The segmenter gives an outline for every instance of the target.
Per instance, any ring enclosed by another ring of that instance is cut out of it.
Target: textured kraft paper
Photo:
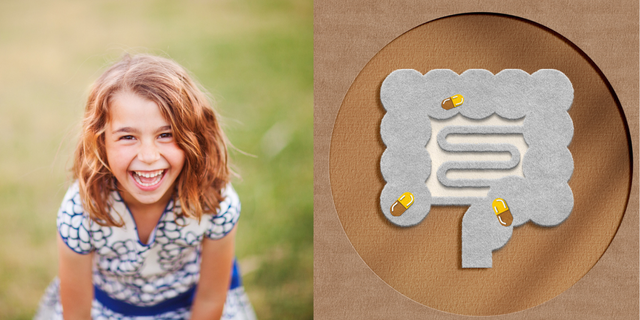
[[[494,303],[486,310],[486,300],[468,306],[468,292],[455,286],[457,279],[451,279],[452,286],[426,285],[406,294],[413,278],[398,274],[397,269],[413,263],[410,255],[395,263],[387,263],[391,254],[395,254],[392,247],[371,249],[390,254],[366,255],[366,237],[384,231],[388,224],[373,233],[335,208],[346,204],[336,190],[358,200],[360,189],[347,181],[335,187],[331,184],[343,177],[353,177],[373,189],[381,188],[382,177],[359,169],[379,160],[383,147],[379,134],[368,136],[359,131],[362,125],[351,127],[342,125],[351,123],[338,113],[349,88],[358,74],[383,47],[402,34],[426,22],[449,15],[468,12],[494,12],[518,16],[541,24],[566,37],[589,56],[606,77],[620,102],[628,123],[633,153],[633,165],[637,168],[638,148],[638,2],[617,1],[614,5],[606,1],[513,3],[508,6],[496,1],[479,3],[434,1],[420,4],[413,2],[347,2],[315,1],[315,99],[314,146],[315,150],[314,291],[315,318],[323,319],[453,319],[470,317],[437,310],[451,308],[467,314],[506,314],[496,317],[506,319],[638,319],[638,201],[637,170],[633,171],[629,202],[619,195],[628,192],[630,168],[626,136],[620,132],[616,113],[610,108],[594,121],[588,112],[570,112],[576,124],[575,139],[584,134],[609,139],[605,145],[580,144],[571,146],[576,162],[576,176],[587,177],[571,185],[577,195],[586,194],[591,201],[576,200],[576,207],[595,207],[603,213],[590,216],[600,222],[604,231],[592,234],[570,233],[524,226],[509,243],[510,251],[499,252],[505,265],[517,253],[540,245],[553,258],[542,265],[534,258],[517,270],[503,270],[515,280],[491,292]],[[459,72],[472,68],[484,68],[494,72],[507,68],[521,68],[528,72],[537,71],[535,52],[514,57],[516,61],[531,61],[526,65],[512,65],[511,56],[498,51],[491,55],[476,55],[468,61],[430,61],[434,68],[449,68]],[[509,24],[498,24],[489,25],[495,35],[487,39],[466,38],[473,47],[491,44],[502,32],[514,33]],[[375,107],[351,118],[379,128],[382,110]],[[580,90],[597,92],[607,85],[596,77],[583,77]],[[433,223],[446,224],[448,220],[459,220],[466,207],[455,207]],[[485,275],[478,273],[465,279],[465,286],[491,286]],[[330,153],[343,154],[340,146],[352,149],[352,157],[338,157],[333,163],[337,171],[330,181]],[[406,238],[419,252],[426,243],[438,243],[438,233],[428,238]],[[562,50],[538,38],[528,39],[552,53]],[[561,265],[557,272],[571,275],[559,281],[546,271],[553,265]],[[365,199],[353,216],[378,206]],[[544,238],[561,240],[579,247],[565,246],[556,251],[553,240],[545,242]],[[370,105],[369,99],[354,94],[352,104]],[[579,68],[586,63],[578,58],[575,62],[565,61],[565,68]],[[379,91],[380,82],[363,85],[362,90]],[[609,105],[611,96],[600,101],[586,101],[591,105]],[[592,181],[604,171],[617,178]],[[459,27],[477,26],[479,22],[459,20]],[[584,270],[584,260],[598,261],[591,269]],[[445,298],[441,301],[417,302],[438,295]],[[387,57],[388,65],[407,57]],[[606,184],[605,195],[595,191],[600,184]],[[516,281],[531,282],[531,278],[539,278],[527,287]],[[434,263],[448,263],[445,258],[436,258]],[[352,167],[341,165],[340,161],[358,164]],[[598,247],[584,253],[584,245]],[[373,145],[375,150],[366,150],[360,145]],[[615,197],[615,203],[607,203],[608,197]],[[570,217],[562,226],[572,226]],[[455,249],[460,245],[443,243]],[[567,285],[567,290],[552,291]],[[605,240],[614,235],[610,245]],[[573,226],[580,230],[579,220]],[[520,299],[509,299],[511,293]],[[453,50],[445,47],[432,50]],[[549,297],[540,302],[540,295]],[[370,265],[377,265],[375,273]],[[573,274],[574,269],[583,270]]]

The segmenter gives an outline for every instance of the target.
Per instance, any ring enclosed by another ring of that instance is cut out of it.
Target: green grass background
[[[70,183],[68,171],[89,86],[109,64],[126,52],[145,52],[172,58],[190,70],[215,99],[217,109],[224,119],[225,131],[238,151],[230,151],[234,167],[242,177],[234,182],[243,204],[237,243],[237,254],[243,270],[245,287],[260,319],[312,319],[312,267],[313,200],[312,195],[313,3],[309,0],[134,1],[93,1],[0,1],[0,319],[31,319],[44,289],[57,272],[55,216],[63,196]]]

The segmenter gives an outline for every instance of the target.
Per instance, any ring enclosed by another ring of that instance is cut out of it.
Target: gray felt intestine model
[[[440,69],[430,71],[424,75],[415,70],[403,69],[392,72],[382,83],[380,95],[386,113],[381,123],[380,133],[386,148],[380,160],[381,173],[386,182],[380,196],[380,206],[385,217],[396,226],[407,227],[416,225],[426,218],[432,205],[470,205],[462,220],[462,268],[492,268],[492,251],[502,248],[510,239],[514,226],[520,226],[529,221],[547,227],[556,226],[567,219],[573,208],[573,194],[568,184],[574,169],[572,156],[568,148],[573,136],[573,123],[568,113],[573,101],[574,90],[570,81],[561,71],[550,69],[542,69],[530,75],[522,70],[506,69],[494,75],[487,70],[477,69],[468,70],[459,75],[450,70]],[[512,168],[520,162],[520,154],[516,148],[508,144],[452,144],[445,141],[448,134],[502,134],[522,134],[528,148],[522,159],[522,172],[524,176],[508,176],[498,179],[447,179],[447,170],[499,170]],[[431,168],[432,162],[426,146],[431,138],[437,139],[439,147],[448,152],[509,152],[512,160],[501,162],[446,162],[439,168]],[[525,118],[522,126],[502,127],[493,126],[471,127],[449,127],[442,130],[437,137],[431,137],[431,118],[441,120],[449,119],[458,114],[470,120],[482,120],[494,114],[510,120]],[[431,174],[436,174],[439,182],[450,188],[473,187],[490,187],[486,198],[433,197],[425,183]],[[444,108],[443,100],[456,95],[464,96],[464,103],[449,109]],[[398,199],[405,194],[411,194],[411,203]],[[513,218],[507,223],[499,218],[508,214]],[[391,212],[396,205],[403,211],[398,215]],[[498,208],[494,205],[501,200],[505,207]],[[505,215],[498,214],[507,209]]]

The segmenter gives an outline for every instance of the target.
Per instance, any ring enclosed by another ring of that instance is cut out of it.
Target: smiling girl
[[[234,255],[235,228],[240,212],[240,201],[230,183],[225,138],[215,114],[206,97],[181,66],[168,59],[146,55],[126,56],[106,71],[92,86],[86,106],[81,135],[74,157],[73,176],[76,180],[66,193],[57,217],[58,234],[59,274],[49,287],[35,319],[166,319],[256,319],[243,288]]]

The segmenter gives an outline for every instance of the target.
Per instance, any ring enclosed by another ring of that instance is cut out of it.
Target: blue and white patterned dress
[[[203,215],[201,222],[188,218],[173,219],[181,209],[179,201],[169,201],[156,227],[152,232],[146,245],[140,242],[133,217],[117,190],[111,193],[111,214],[118,219],[118,214],[124,221],[124,227],[103,227],[93,221],[85,214],[80,199],[77,181],[67,191],[57,216],[57,225],[60,236],[70,249],[80,254],[94,254],[93,270],[94,297],[91,314],[93,319],[189,319],[190,308],[199,278],[201,245],[203,238],[220,239],[233,229],[240,215],[240,202],[234,189],[229,185],[222,191],[225,197],[216,215]],[[242,286],[236,261],[234,261],[231,283],[224,309],[222,319],[255,319],[255,315]],[[62,319],[62,308],[59,298],[59,282],[57,278],[48,286],[35,319]]]

